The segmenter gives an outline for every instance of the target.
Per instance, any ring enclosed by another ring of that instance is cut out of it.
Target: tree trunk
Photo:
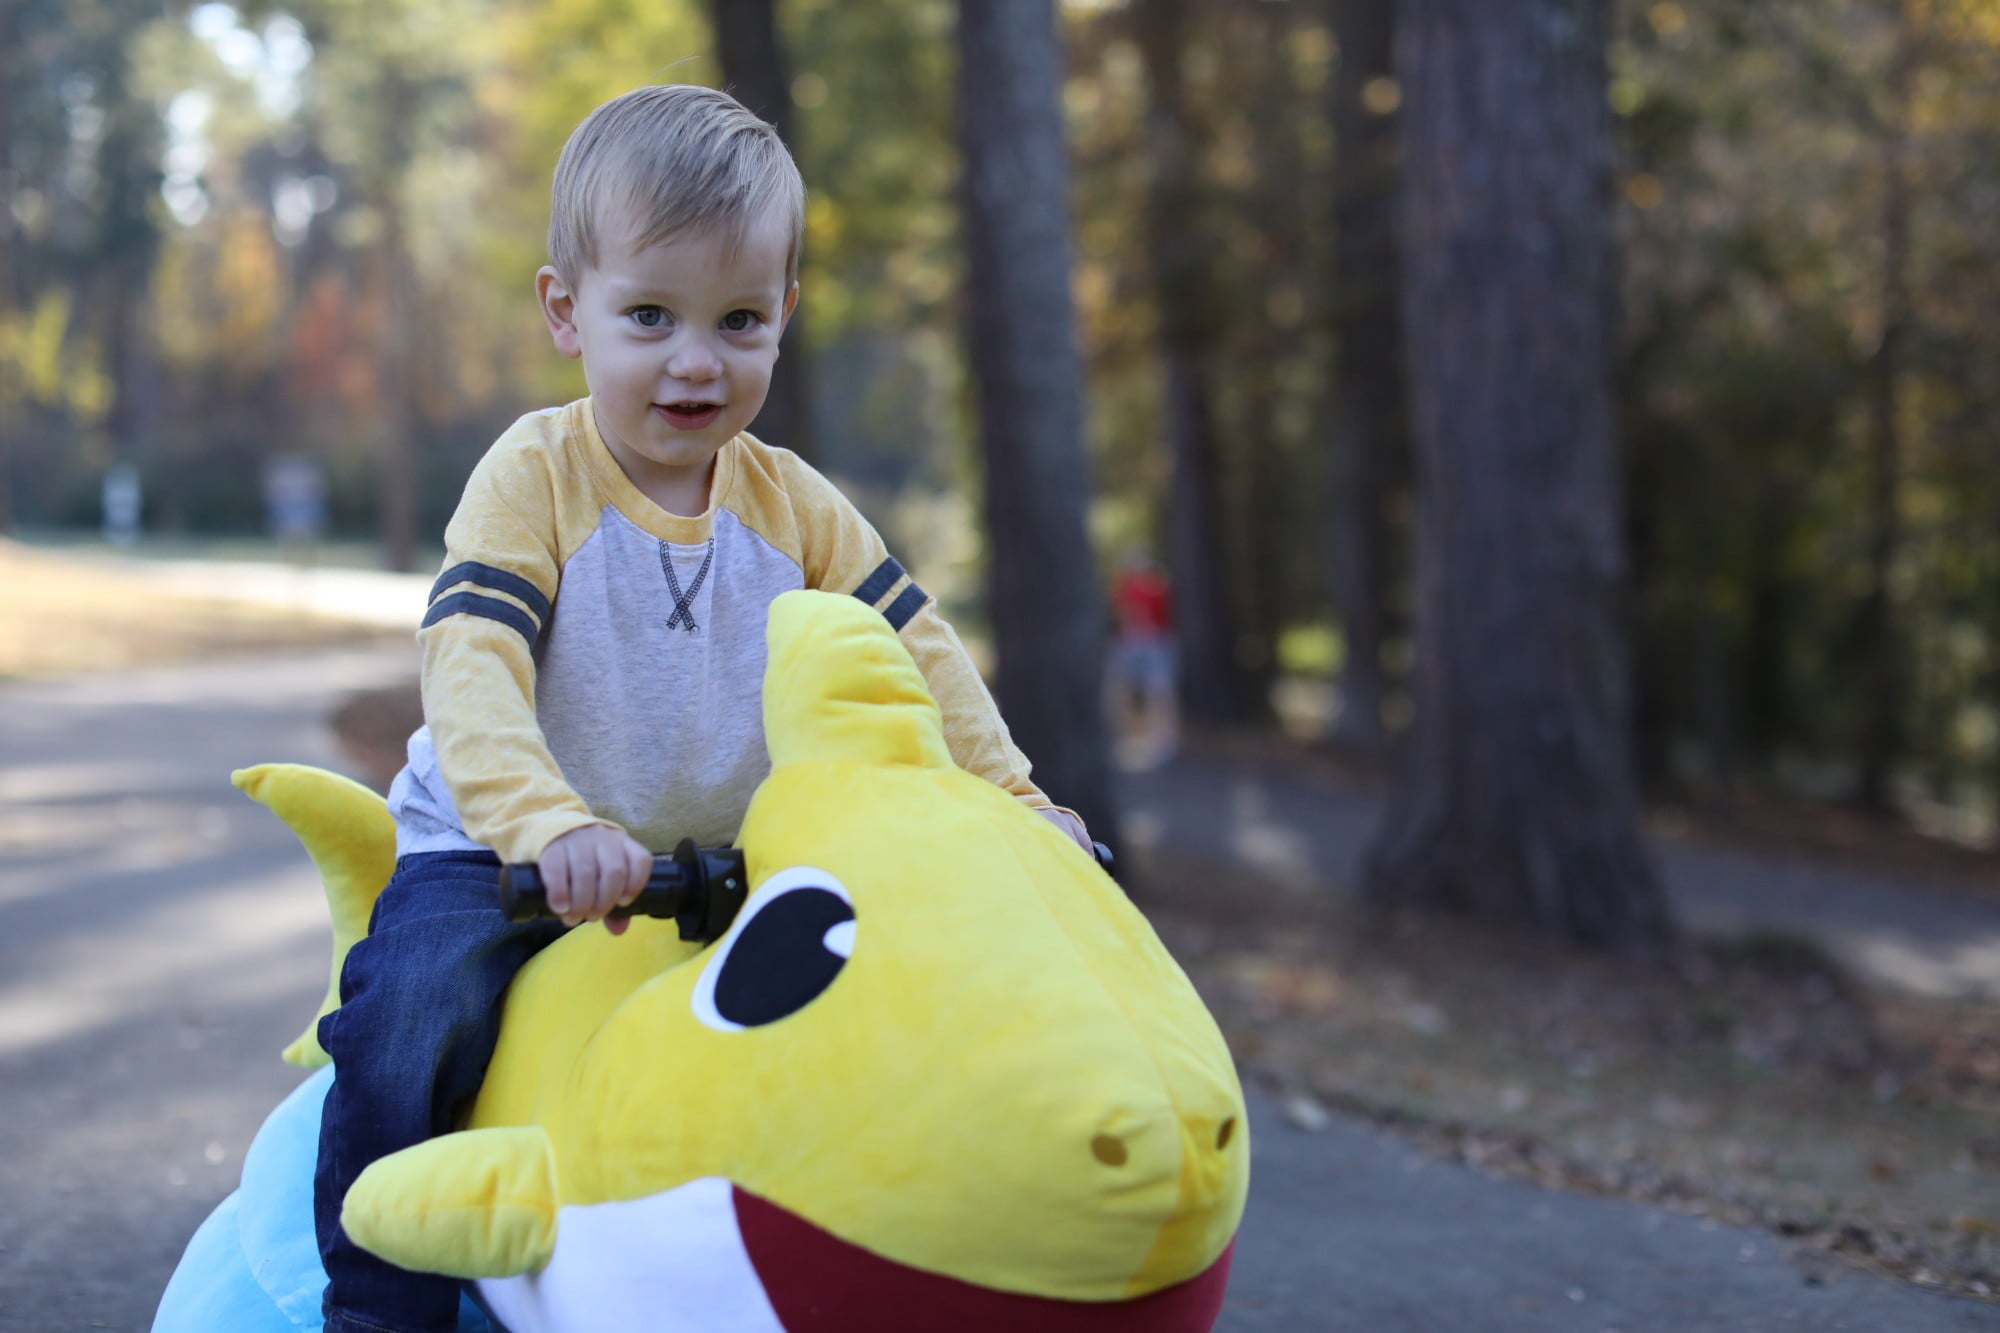
[[[1406,450],[1401,327],[1397,307],[1397,249],[1393,216],[1398,150],[1393,112],[1393,0],[1332,0],[1330,18],[1338,55],[1332,83],[1335,131],[1333,320],[1335,336],[1333,460],[1329,526],[1333,600],[1345,643],[1333,739],[1340,747],[1374,758],[1385,751],[1383,708],[1386,685],[1382,654],[1386,634],[1389,543],[1387,511],[1394,458]]]
[[[1082,377],[1071,298],[1067,176],[1060,102],[1062,60],[1052,0],[961,0],[958,26],[964,218],[969,270],[969,330],[984,470],[988,605],[998,656],[996,690],[1012,730],[1052,799],[1077,809],[1100,839],[1115,832],[1099,685],[1103,647],[1103,609],[1085,522],[1090,485],[1084,445]]]
[[[1181,62],[1187,39],[1186,0],[1151,0],[1132,12],[1135,31],[1150,86],[1146,120],[1150,174],[1147,221],[1158,305],[1166,391],[1163,427],[1172,459],[1168,553],[1172,575],[1183,709],[1193,718],[1211,721],[1238,720],[1258,710],[1238,655],[1242,628],[1227,593],[1222,477],[1215,410],[1209,381],[1222,314],[1210,271],[1210,244],[1199,219],[1201,203],[1191,116],[1181,82]]]
[[[1911,307],[1909,284],[1910,220],[1910,118],[1915,59],[1914,22],[1903,0],[1895,0],[1898,48],[1891,75],[1890,116],[1881,146],[1883,243],[1880,340],[1869,366],[1871,434],[1868,553],[1869,583],[1858,617],[1863,695],[1863,724],[1855,799],[1862,808],[1887,813],[1894,803],[1889,780],[1902,743],[1902,684],[1901,637],[1892,583],[1901,544],[1900,483],[1902,461],[1901,374]]]
[[[1756,481],[1756,515],[1748,557],[1747,624],[1742,670],[1741,707],[1743,739],[1748,758],[1760,771],[1768,772],[1785,735],[1789,734],[1791,702],[1787,690],[1786,652],[1795,597],[1787,580],[1785,561],[1800,508],[1794,490],[1781,479],[1767,476]]]
[[[158,116],[149,101],[132,98],[121,75],[107,80],[99,94],[109,113],[100,150],[101,174],[107,185],[102,206],[98,249],[93,264],[96,311],[85,316],[96,331],[111,390],[105,424],[114,457],[137,466],[142,475],[157,464],[154,440],[159,417],[162,376],[150,289],[161,239],[152,215],[160,189]]]
[[[1366,867],[1366,891],[1377,906],[1449,909],[1599,945],[1639,948],[1664,940],[1670,927],[1662,895],[1639,837],[1626,729],[1626,659],[1617,609],[1624,576],[1611,398],[1613,314],[1608,170],[1613,146],[1606,103],[1603,0],[1402,0],[1398,53],[1404,101],[1404,312],[1418,464],[1419,584],[1415,732]]]
[[[406,243],[402,179],[408,170],[411,150],[407,129],[419,99],[408,80],[396,71],[385,72],[383,94],[393,112],[385,117],[380,178],[372,194],[381,214],[382,228],[375,255],[383,321],[379,366],[383,410],[378,477],[378,497],[384,565],[390,570],[406,572],[415,568],[418,411],[416,405],[417,320],[420,297],[413,287],[419,280]]]
[[[13,122],[14,90],[26,70],[19,39],[20,6],[0,1],[0,178],[10,196],[15,186]],[[12,476],[15,437],[25,424],[25,394],[16,394],[9,368],[0,365],[0,538],[14,531]],[[27,304],[18,225],[11,208],[0,207],[0,322],[24,313]]]
[[[774,0],[710,0],[709,8],[725,89],[761,118],[773,125],[796,156],[798,149],[791,110],[789,69],[777,26]],[[783,446],[812,461],[816,458],[811,416],[810,361],[803,324],[796,321],[786,332],[767,398],[753,425],[760,439]]]

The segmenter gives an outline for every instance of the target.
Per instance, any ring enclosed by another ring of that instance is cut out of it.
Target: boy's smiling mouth
[[[699,400],[685,400],[672,403],[652,405],[652,411],[677,429],[690,430],[699,429],[708,425],[720,415],[723,405]]]

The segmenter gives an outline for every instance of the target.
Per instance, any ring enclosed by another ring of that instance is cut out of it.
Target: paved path
[[[310,1015],[324,984],[327,933],[315,879],[288,832],[226,785],[230,768],[282,757],[338,765],[320,721],[344,692],[407,677],[413,654],[399,648],[119,674],[58,684],[0,686],[0,954],[0,1330],[146,1329],[158,1293],[192,1227],[234,1183],[254,1127],[298,1077],[274,1056]],[[2000,1329],[2000,1310],[1852,1275],[1827,1288],[1808,1286],[1765,1236],[1715,1229],[1640,1206],[1552,1194],[1434,1162],[1367,1127],[1341,1120],[1313,1136],[1282,1127],[1265,1101],[1253,1099],[1256,1179],[1223,1328],[1227,1333],[1588,1331]]]
[[[124,673],[52,684],[0,686],[0,1083],[0,1330],[40,1333],[97,1328],[141,1330],[192,1227],[236,1181],[251,1133],[298,1077],[275,1054],[309,1019],[325,986],[329,933],[315,877],[288,831],[228,786],[232,768],[276,757],[340,766],[322,719],[341,692],[405,678],[414,653],[401,649]]]
[[[1253,1190],[1219,1333],[1855,1333],[1918,1333],[2000,1329],[2000,1307],[1952,1299],[1842,1270],[1813,1286],[1767,1234],[1715,1226],[1638,1204],[1555,1193],[1428,1159],[1410,1146],[1367,1126],[1338,1118],[1317,1135],[1285,1128],[1267,1099],[1252,1098]]]
[[[1929,995],[1973,995],[2000,1000],[2000,894],[1989,898],[1944,888],[1932,889],[1829,863],[1782,860],[1724,849],[1656,841],[1655,849],[1677,917],[1692,932],[1725,935],[1767,931],[1808,938],[1869,980]],[[1352,890],[1382,802],[1375,791],[1291,772],[1275,772],[1242,760],[1204,758],[1199,762],[1182,759],[1147,772],[1124,775],[1122,794],[1128,808],[1127,836],[1143,847],[1194,852],[1211,859],[1249,864],[1300,894]]]

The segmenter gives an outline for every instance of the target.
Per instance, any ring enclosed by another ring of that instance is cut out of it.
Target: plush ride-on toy
[[[1216,1320],[1248,1183],[1247,1117],[1229,1053],[1210,1015],[1143,919],[1085,853],[1003,791],[954,767],[924,680],[884,618],[853,598],[798,591],[773,603],[764,695],[772,771],[752,801],[740,837],[750,894],[724,936],[708,946],[683,941],[673,922],[637,918],[626,935],[575,930],[537,956],[513,982],[497,1052],[461,1130],[376,1162],[349,1192],[343,1223],[360,1245],[401,1266],[456,1276],[509,1333],[917,1333],[1198,1333]],[[247,1156],[241,1185],[200,1228],[163,1297],[154,1333],[279,1333],[318,1328],[322,1285],[309,1203],[320,1106],[331,1071],[321,1070],[270,1116]],[[378,796],[318,769],[271,765],[237,774],[237,783],[295,829],[323,874],[336,921],[334,973],[392,867],[394,829]],[[324,1064],[310,1027],[287,1058]],[[462,1328],[486,1328],[488,1317],[468,1301]]]

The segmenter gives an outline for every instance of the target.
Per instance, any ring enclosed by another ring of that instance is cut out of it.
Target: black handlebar
[[[736,848],[698,848],[692,839],[683,839],[673,853],[656,857],[646,885],[632,904],[611,909],[610,917],[644,916],[676,920],[683,941],[708,943],[724,935],[748,895],[748,880],[743,852]],[[499,906],[509,920],[524,921],[560,915],[550,909],[537,864],[503,865],[499,880]],[[1115,877],[1113,854],[1103,842],[1093,843],[1093,857],[1106,873]]]

